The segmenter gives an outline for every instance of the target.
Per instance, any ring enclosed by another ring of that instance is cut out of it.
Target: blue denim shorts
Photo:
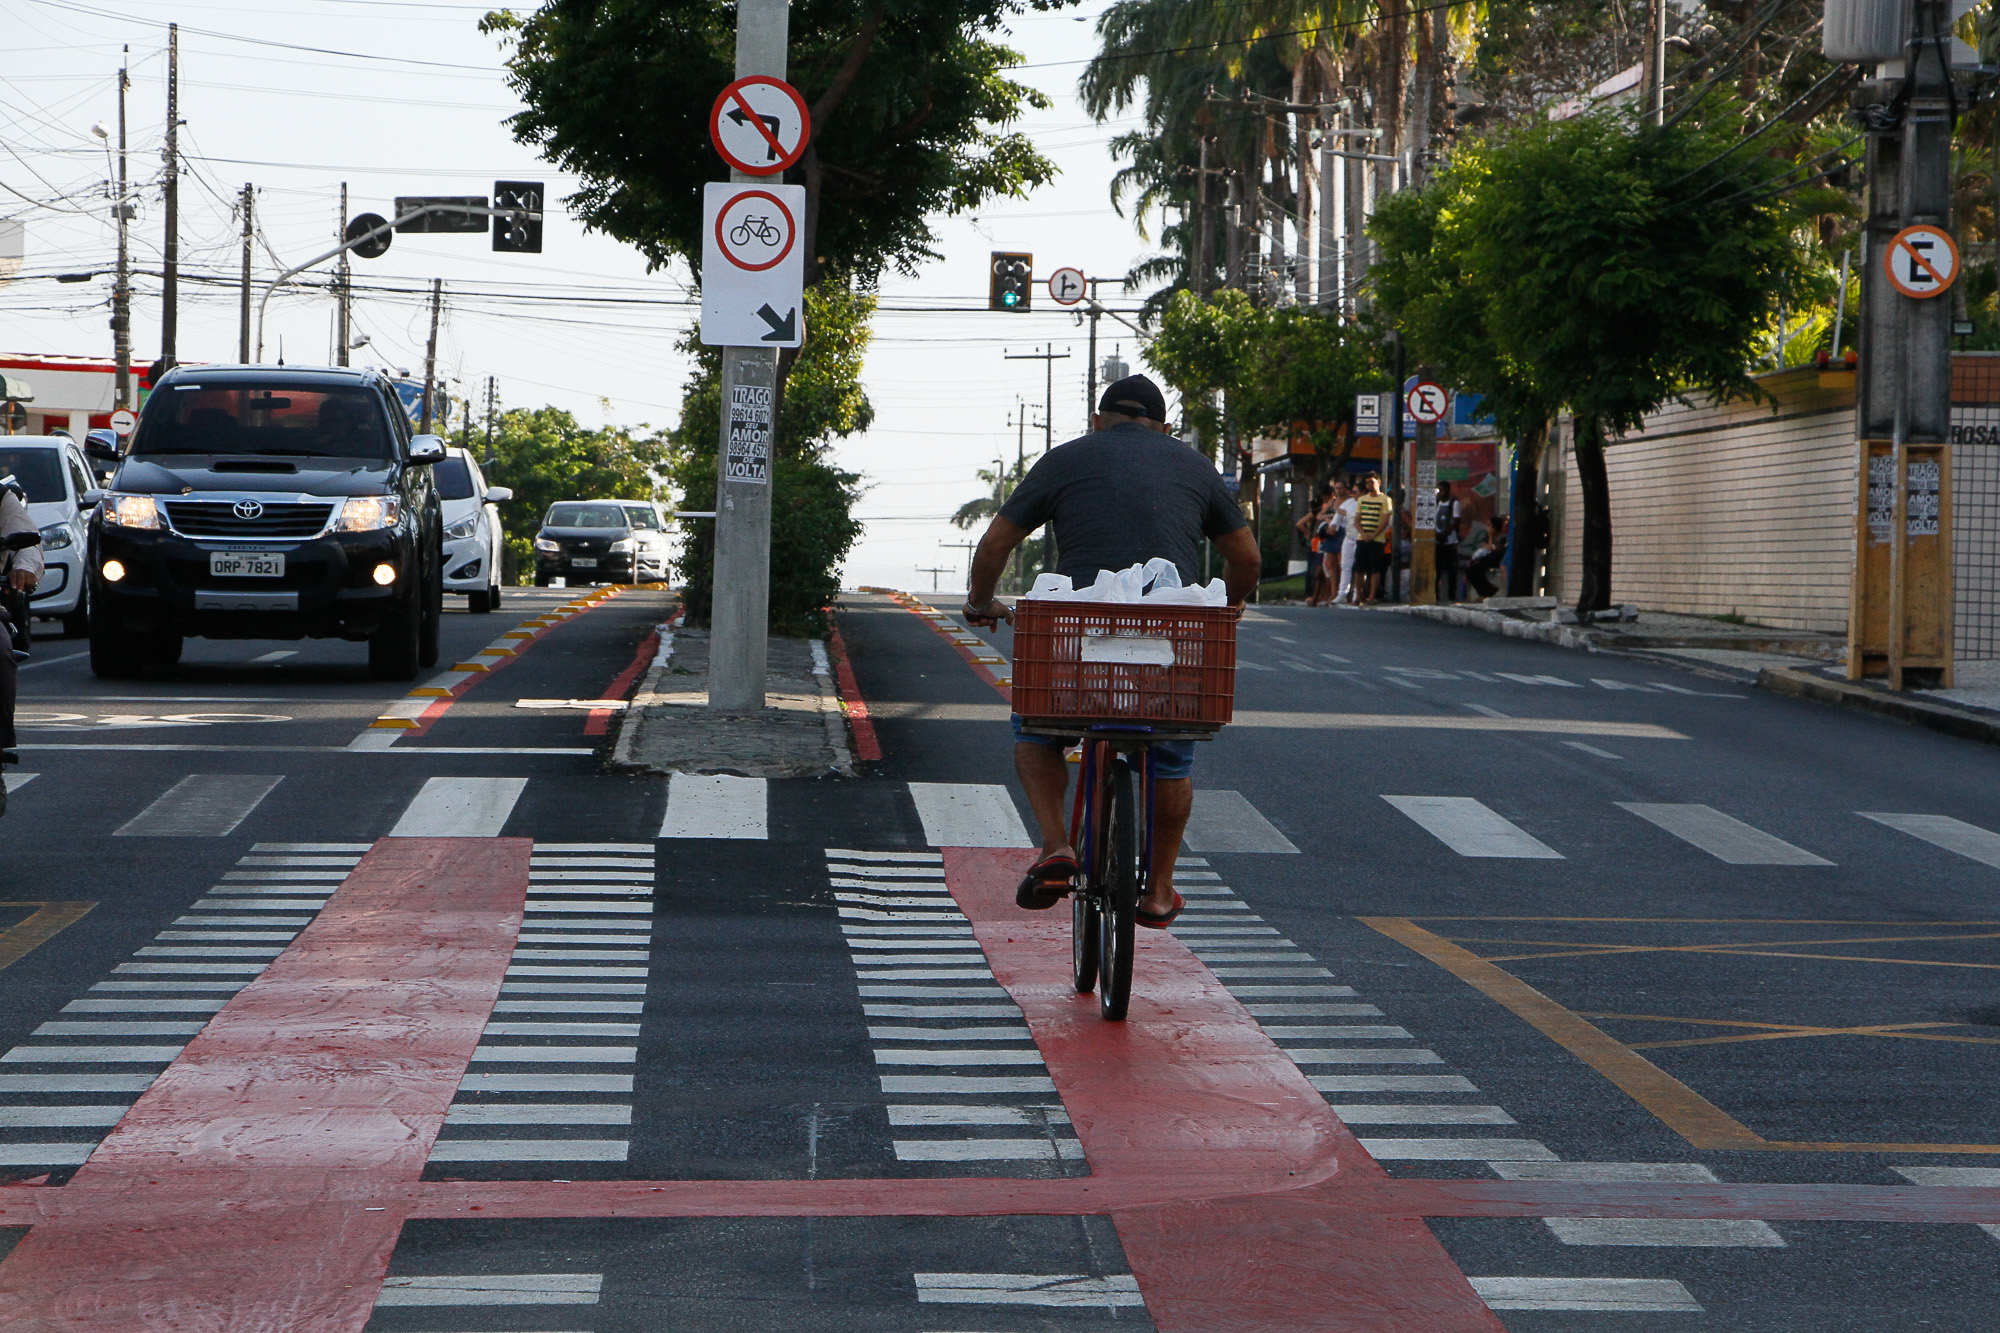
[[[1196,742],[1187,740],[1173,741],[1153,742],[1155,778],[1166,780],[1183,779],[1190,777],[1194,763]],[[1024,733],[1022,719],[1017,713],[1009,717],[1016,741],[1061,749],[1078,743],[1080,737],[1066,737]]]

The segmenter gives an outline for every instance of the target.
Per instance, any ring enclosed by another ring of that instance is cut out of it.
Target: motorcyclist
[[[0,598],[0,763],[18,763],[14,724],[17,684],[17,663],[24,654],[16,651],[15,639],[26,637],[28,596],[39,582],[45,569],[38,528],[27,508],[24,493],[12,476],[0,478],[0,551],[5,551],[5,596]]]

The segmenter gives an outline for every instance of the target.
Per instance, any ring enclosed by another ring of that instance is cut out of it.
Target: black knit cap
[[[1144,418],[1164,423],[1168,414],[1162,390],[1148,377],[1142,374],[1134,374],[1119,380],[1106,387],[1098,403],[1098,411]]]

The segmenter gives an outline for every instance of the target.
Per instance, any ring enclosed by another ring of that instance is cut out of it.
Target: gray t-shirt
[[[1122,423],[1057,446],[1034,465],[1000,511],[1000,516],[1028,532],[1050,523],[1057,545],[1058,569],[1080,587],[1093,582],[1101,569],[1121,570],[1158,556],[1175,562],[1185,584],[1197,581],[1201,539],[1226,535],[1248,526],[1211,462],[1184,443],[1135,423]]]

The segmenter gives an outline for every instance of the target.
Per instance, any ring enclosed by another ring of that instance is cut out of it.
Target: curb
[[[1818,678],[1786,668],[1763,668],[1758,675],[1756,685],[1777,694],[1875,713],[1909,724],[1984,743],[2000,745],[2000,718],[1929,702],[1898,697],[1846,681]]]
[[[1510,637],[1554,644],[1566,648],[1595,652],[1601,647],[1591,640],[1587,632],[1574,627],[1549,623],[1523,622],[1471,608],[1448,606],[1406,606],[1391,608],[1404,614]]]

